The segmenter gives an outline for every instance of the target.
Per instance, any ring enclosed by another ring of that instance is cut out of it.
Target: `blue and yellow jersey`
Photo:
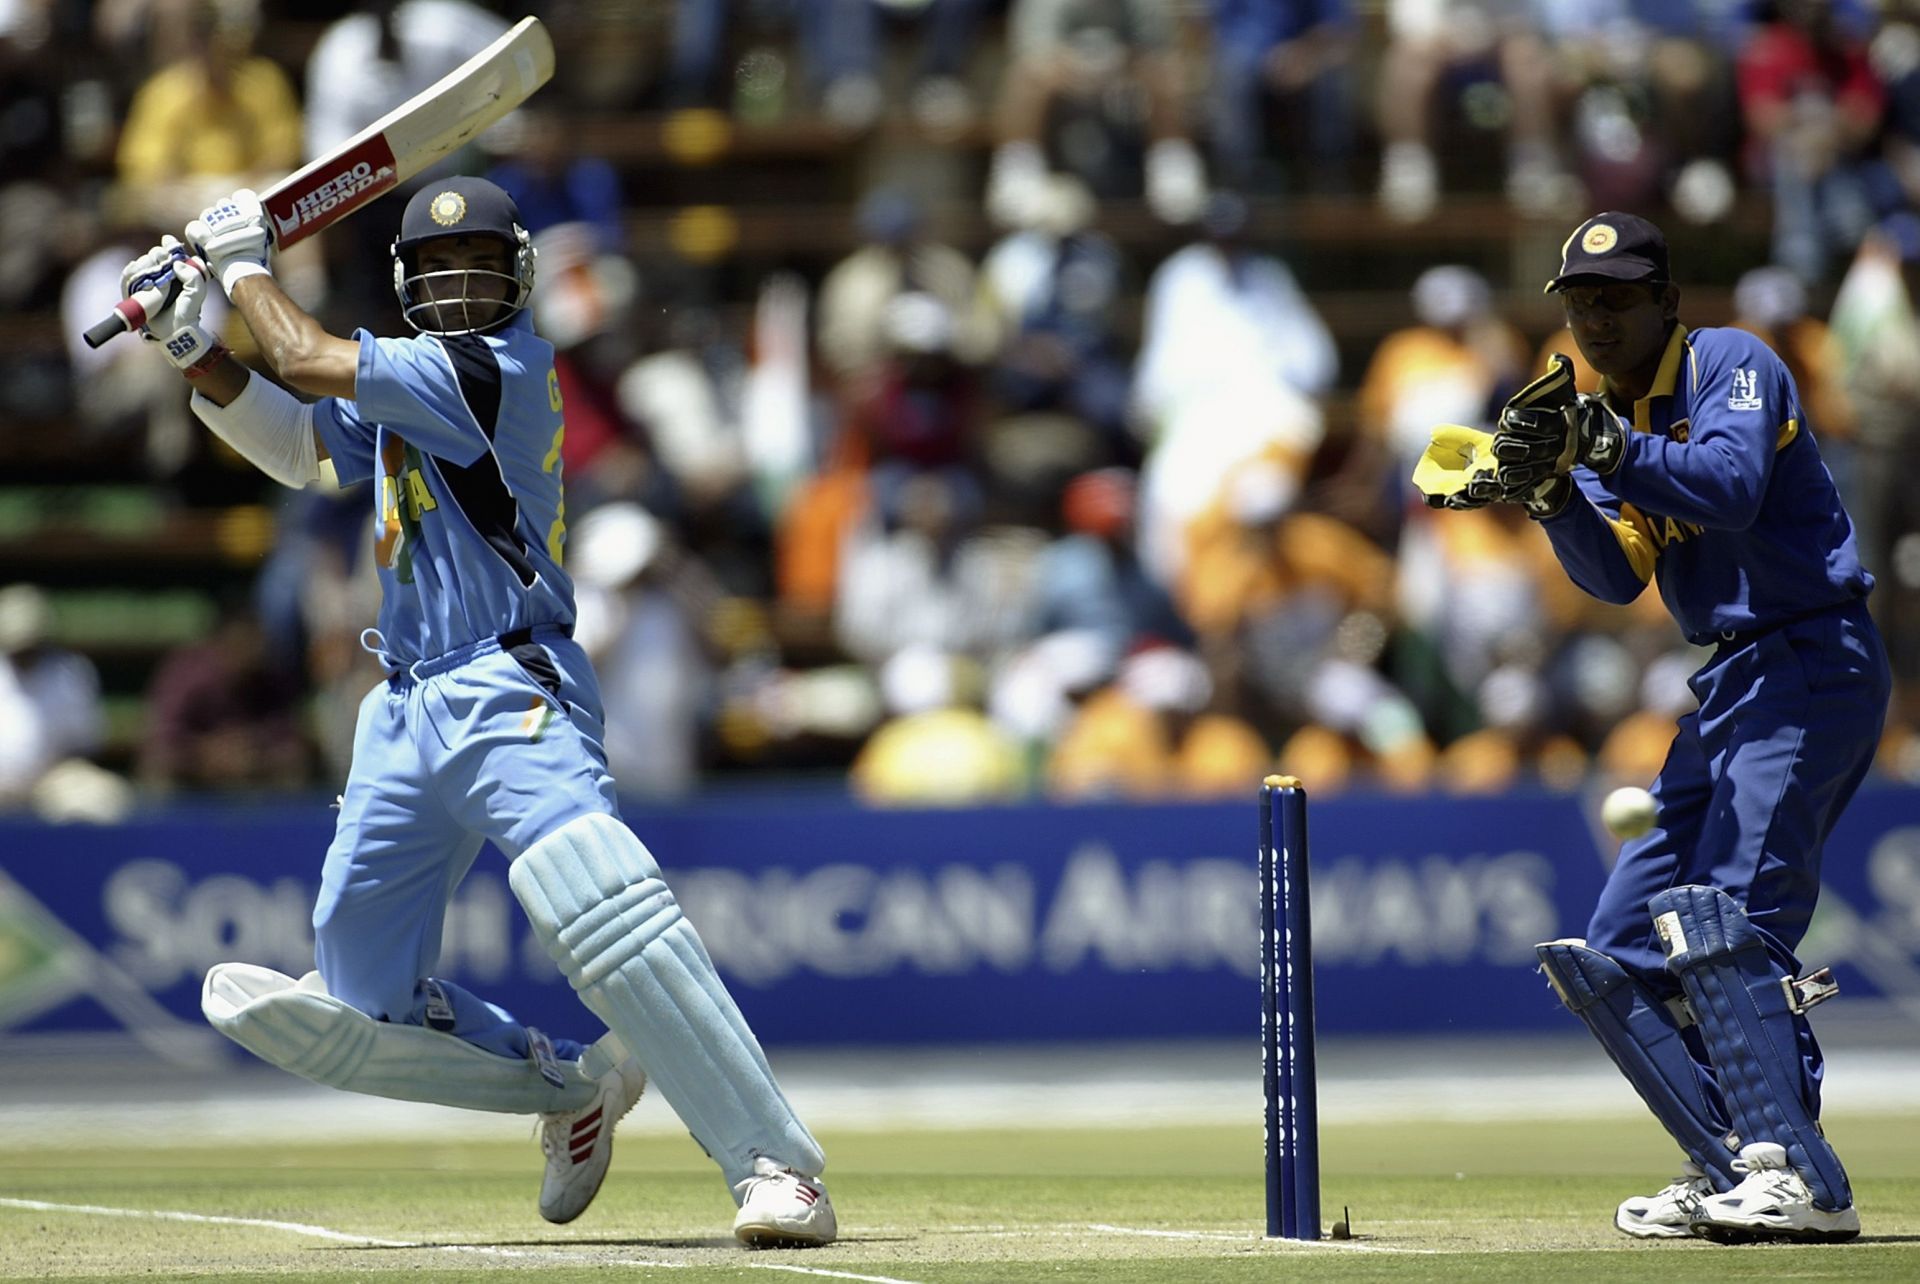
[[[1754,335],[1737,329],[1675,327],[1650,394],[1633,403],[1626,450],[1619,468],[1605,479],[1580,466],[1572,475],[1584,497],[1543,523],[1561,562],[1579,587],[1608,602],[1630,602],[1654,578],[1669,610],[1691,642],[1708,645],[1725,632],[1746,632],[1866,596],[1874,583],[1859,562],[1854,531],[1808,426],[1792,378],[1780,358]],[[1602,394],[1624,419],[1628,410],[1603,383]]]
[[[565,530],[561,454],[564,425],[551,345],[536,336],[524,314],[491,335],[377,338],[361,330],[355,400],[325,398],[315,406],[315,423],[343,485],[376,476],[374,541],[384,598],[378,624],[388,658],[403,663],[442,655],[469,644],[526,627],[574,623],[573,589],[561,566]]]

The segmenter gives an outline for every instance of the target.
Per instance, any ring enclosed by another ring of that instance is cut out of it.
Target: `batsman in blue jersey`
[[[1661,1192],[1621,1203],[1615,1224],[1629,1236],[1830,1241],[1856,1237],[1860,1224],[1844,1169],[1818,1125],[1823,1061],[1804,1013],[1836,990],[1826,969],[1805,977],[1795,954],[1816,905],[1824,840],[1872,764],[1890,693],[1889,663],[1865,602],[1872,584],[1788,368],[1766,345],[1745,331],[1682,326],[1664,236],[1647,220],[1607,212],[1585,221],[1567,241],[1553,282],[1579,349],[1604,379],[1597,396],[1576,395],[1567,359],[1510,401],[1491,443],[1498,471],[1450,507],[1504,499],[1525,504],[1574,582],[1603,601],[1629,603],[1652,581],[1689,641],[1715,649],[1690,684],[1700,706],[1684,718],[1653,788],[1659,825],[1623,847],[1584,937],[1538,946],[1543,970],[1687,1154],[1682,1174]]]
[[[818,1178],[825,1158],[778,1088],[762,1052],[649,852],[617,817],[595,674],[572,636],[574,593],[562,565],[566,529],[561,467],[564,414],[550,345],[534,334],[527,311],[536,255],[512,198],[491,183],[461,176],[426,186],[407,204],[392,251],[394,285],[411,337],[332,336],[286,296],[272,277],[268,222],[254,193],[241,190],[126,268],[126,291],[169,277],[179,288],[144,332],[187,377],[197,417],[273,479],[295,488],[320,480],[324,462],[342,484],[373,479],[372,538],[384,597],[377,626],[362,636],[389,672],[361,704],[352,762],[314,916],[317,970],[297,980],[248,964],[222,964],[207,974],[202,1005],[212,1024],[268,1061],[322,1084],[385,1096],[544,1116],[541,1215],[560,1223],[580,1215],[602,1184],[615,1125],[652,1082],[720,1167],[739,1207],[734,1233],[751,1246],[828,1244],[837,1234],[834,1210]],[[434,974],[448,900],[487,840],[511,860],[510,884],[542,944],[610,1033],[588,1046],[549,1037]],[[280,381],[319,399],[306,404],[232,359],[197,323],[209,276],[220,283]]]

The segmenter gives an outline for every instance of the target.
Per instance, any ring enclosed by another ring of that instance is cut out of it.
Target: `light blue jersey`
[[[360,347],[355,399],[326,398],[316,405],[314,421],[343,485],[377,475],[375,546],[384,599],[378,625],[387,659],[401,665],[441,656],[474,643],[541,624],[570,628],[574,619],[573,591],[561,565],[565,528],[560,454],[564,428],[552,346],[534,333],[525,313],[491,335],[379,338],[357,330]]]

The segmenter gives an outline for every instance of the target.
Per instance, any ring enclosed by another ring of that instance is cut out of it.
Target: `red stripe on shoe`
[[[591,1144],[585,1146],[572,1152],[570,1156],[571,1161],[577,1165],[584,1162],[591,1155],[593,1148]]]
[[[602,1109],[597,1107],[590,1114],[577,1121],[572,1130],[576,1138],[585,1129],[597,1126],[602,1116]]]
[[[818,1201],[819,1193],[815,1189],[804,1184],[797,1184],[796,1188],[798,1196],[804,1203],[811,1205]]]

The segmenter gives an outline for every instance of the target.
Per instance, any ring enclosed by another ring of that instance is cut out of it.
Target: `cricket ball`
[[[1658,819],[1656,801],[1647,790],[1637,787],[1625,787],[1612,791],[1604,800],[1601,811],[1601,818],[1607,829],[1618,838],[1627,839],[1638,837],[1653,829]]]

